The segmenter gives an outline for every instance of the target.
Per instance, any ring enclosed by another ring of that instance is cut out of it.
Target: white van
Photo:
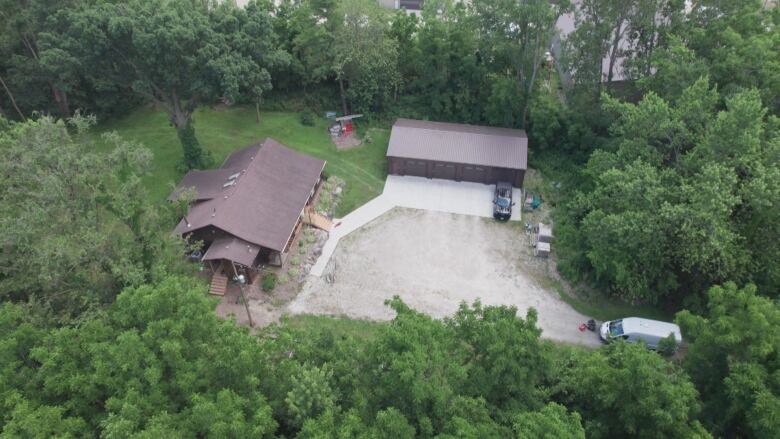
[[[682,338],[680,328],[676,324],[635,317],[629,317],[622,319],[604,322],[600,329],[600,337],[606,342],[621,339],[630,343],[645,342],[648,348],[652,349],[656,349],[660,340],[673,334],[678,345],[682,342]]]

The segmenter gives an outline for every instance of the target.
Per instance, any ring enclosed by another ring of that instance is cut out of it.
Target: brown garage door
[[[405,175],[416,176],[427,177],[427,167],[426,162],[410,160],[405,160],[404,167]]]
[[[461,180],[465,181],[483,183],[485,182],[486,174],[486,169],[485,167],[470,165],[463,165],[462,174]]]
[[[492,168],[492,174],[491,181],[488,183],[504,182],[508,182],[514,184],[515,180],[515,171],[511,169],[503,168]]]
[[[455,179],[456,173],[456,168],[454,164],[448,164],[434,163],[431,175],[432,178],[447,179]]]

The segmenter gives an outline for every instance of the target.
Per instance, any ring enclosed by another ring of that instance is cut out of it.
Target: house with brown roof
[[[414,176],[491,184],[499,182],[508,182],[518,188],[522,187],[527,164],[528,140],[525,130],[405,119],[398,119],[392,128],[387,154],[389,174]]]
[[[218,170],[194,170],[187,173],[169,199],[177,199],[186,191],[194,191],[194,199],[186,215],[175,228],[175,233],[192,240],[203,241],[204,245],[202,260],[210,263],[213,268],[227,265],[233,272],[252,274],[265,264],[281,266],[295,238],[301,230],[304,211],[312,202],[320,183],[325,161],[295,151],[268,137],[262,142],[233,152]]]

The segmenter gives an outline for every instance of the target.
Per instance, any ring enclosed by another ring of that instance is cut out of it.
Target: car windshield
[[[498,198],[497,201],[497,205],[503,208],[509,207],[510,203],[510,202],[508,199],[504,198]]]
[[[623,334],[622,320],[618,320],[610,322],[609,327],[610,334],[613,336],[618,336]]]

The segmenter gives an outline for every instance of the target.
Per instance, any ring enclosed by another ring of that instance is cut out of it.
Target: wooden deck
[[[313,209],[306,209],[304,216],[303,222],[312,226],[328,232],[332,229],[332,221],[325,217],[313,211]]]

